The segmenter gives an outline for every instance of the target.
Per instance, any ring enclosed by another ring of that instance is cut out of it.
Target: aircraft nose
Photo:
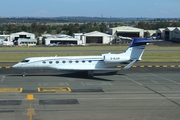
[[[12,68],[21,68],[21,64],[20,66],[18,63],[14,65],[13,64]]]

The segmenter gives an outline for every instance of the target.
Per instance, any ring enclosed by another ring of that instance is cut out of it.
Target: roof
[[[161,28],[157,29],[157,31],[162,33],[165,29],[166,28]]]
[[[57,40],[64,41],[78,41],[78,39],[74,38],[70,38],[66,37],[62,38],[56,38],[58,37],[54,38],[47,38],[44,40],[53,40],[57,41],[55,40],[59,41]]]
[[[106,36],[110,37],[111,35],[97,31],[92,31],[94,32],[86,33],[85,32],[84,36]]]
[[[144,29],[142,29],[129,26],[121,26],[119,27],[110,28],[110,29],[114,29],[118,31],[139,31]]]
[[[180,31],[180,27],[176,27],[173,31],[178,30],[176,31]]]
[[[172,31],[177,27],[168,27],[164,30],[167,31]]]
[[[83,33],[73,33],[74,37],[75,36],[83,35]]]
[[[35,35],[32,33],[30,33],[22,31],[22,32],[13,33],[11,34],[16,34],[25,35],[30,34]]]
[[[19,37],[18,42],[37,42],[37,40],[35,39],[28,39],[20,38]]]
[[[72,36],[64,34],[56,34],[56,37],[59,38],[63,38],[68,37],[66,38],[71,38]]]
[[[47,33],[45,34],[41,34],[42,37],[52,37],[52,35]]]

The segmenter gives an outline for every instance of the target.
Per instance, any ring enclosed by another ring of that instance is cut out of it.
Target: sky
[[[180,0],[0,0],[1,3],[0,8],[0,17],[53,17],[72,16],[76,16],[97,17],[138,17],[159,18],[180,18]]]

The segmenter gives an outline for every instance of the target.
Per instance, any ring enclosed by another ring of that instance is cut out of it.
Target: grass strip
[[[31,57],[37,57],[54,56],[82,56],[99,55],[104,54],[102,53],[97,53],[99,52],[93,53],[90,52],[86,53],[81,52],[77,53],[70,52],[72,53],[59,53],[55,52],[57,53],[50,52],[46,53],[42,52],[44,53],[32,52],[29,52],[25,53],[0,53],[0,62],[18,62],[26,58]],[[142,57],[142,62],[180,62],[180,52],[167,52],[169,53],[163,52],[145,52]]]

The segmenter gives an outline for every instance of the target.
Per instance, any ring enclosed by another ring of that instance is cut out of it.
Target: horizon
[[[106,17],[92,16],[56,16],[52,17],[44,16],[36,16],[38,17],[34,16],[0,16],[0,18],[79,18],[77,17],[81,18],[80,17],[84,18],[82,17],[87,18],[98,18],[113,19],[180,19],[180,17],[176,17],[172,18],[171,17],[167,18],[169,17],[161,17],[163,18],[156,17],[158,18],[154,17]]]
[[[140,0],[110,0],[112,1],[106,0],[85,0],[87,1],[81,0],[25,0],[27,1],[19,0],[2,0],[1,2],[3,3],[0,8],[0,16],[3,17],[51,17],[72,16],[81,16],[94,17],[115,18],[180,18],[180,1],[178,0],[170,0],[172,1],[166,0],[152,0],[148,1]]]

